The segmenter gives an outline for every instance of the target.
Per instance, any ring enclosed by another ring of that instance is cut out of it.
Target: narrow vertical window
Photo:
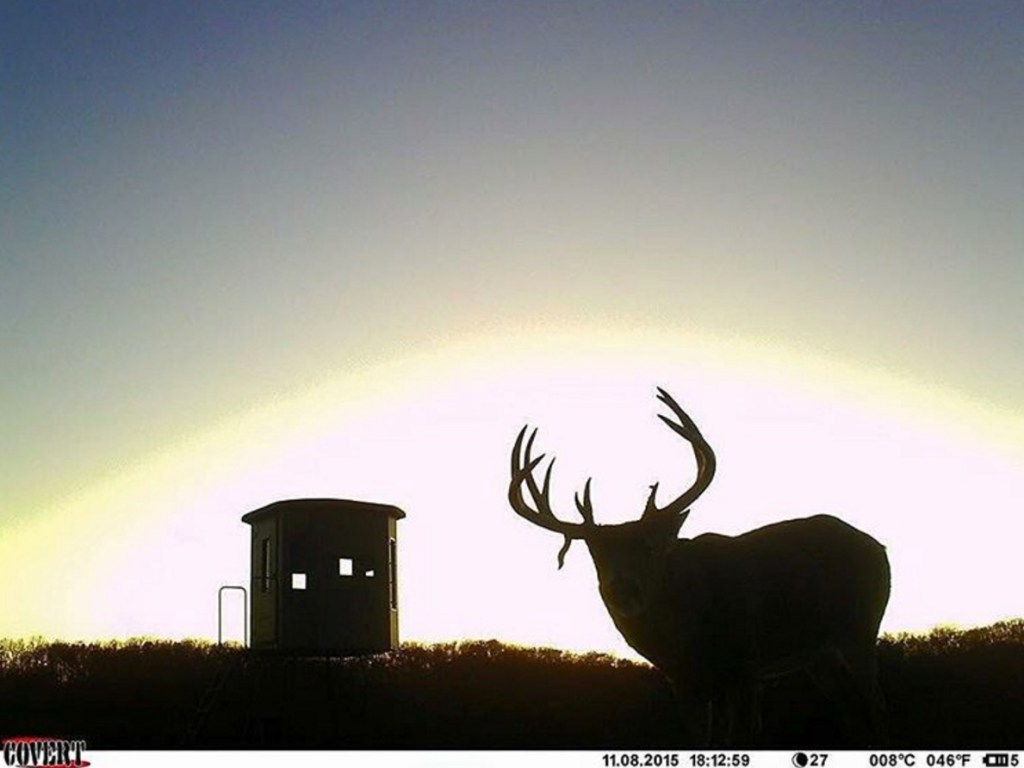
[[[261,559],[262,567],[261,592],[268,592],[270,589],[271,565],[271,558],[270,537],[262,538],[261,547]]]
[[[343,557],[339,559],[339,575],[345,577],[353,576],[354,571],[354,562],[352,558],[347,558]]]
[[[389,584],[390,606],[392,610],[397,610],[397,557],[396,542],[393,538],[389,540]]]

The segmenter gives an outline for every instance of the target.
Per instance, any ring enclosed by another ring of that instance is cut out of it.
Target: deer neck
[[[602,589],[602,598],[606,608],[616,628],[630,646],[645,658],[657,666],[666,663],[667,651],[672,647],[675,635],[673,627],[669,625],[672,613],[663,583],[658,583],[636,610],[624,611],[616,608],[614,601],[609,599]]]

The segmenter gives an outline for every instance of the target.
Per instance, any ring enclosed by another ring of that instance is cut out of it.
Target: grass
[[[428,645],[408,644],[388,654],[330,659],[253,655],[240,648],[193,641],[138,640],[97,644],[71,644],[40,640],[0,641],[0,736],[47,735],[86,739],[92,749],[214,748],[621,749],[685,748],[669,688],[659,673],[647,665],[600,654],[580,654],[482,641]],[[927,635],[885,636],[879,643],[880,677],[887,699],[893,748],[1021,748],[1024,744],[1024,619],[971,630],[938,629]],[[798,676],[765,692],[765,722],[770,746],[841,746],[837,714]],[[196,715],[217,680],[224,682],[206,713]]]

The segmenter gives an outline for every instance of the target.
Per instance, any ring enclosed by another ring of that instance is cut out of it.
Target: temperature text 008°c
[[[911,753],[877,753],[869,755],[869,765],[873,768],[912,768],[916,763],[916,756]]]

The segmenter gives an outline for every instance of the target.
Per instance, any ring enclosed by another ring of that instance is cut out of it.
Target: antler
[[[586,482],[582,502],[577,492],[575,499],[577,508],[584,520],[583,524],[570,523],[557,519],[550,506],[549,491],[554,458],[550,462],[545,473],[542,487],[538,487],[532,473],[545,457],[545,453],[533,459],[531,453],[537,429],[532,430],[523,452],[522,447],[524,437],[528,427],[524,426],[517,436],[511,456],[511,478],[508,494],[509,503],[517,514],[535,525],[563,535],[566,541],[558,554],[559,569],[563,566],[565,555],[573,540],[585,537],[587,527],[594,525],[590,494],[590,478]],[[528,505],[523,496],[522,487],[525,483],[535,509]]]
[[[695,423],[665,390],[658,386],[658,399],[669,407],[677,418],[679,423],[674,422],[664,415],[659,414],[659,418],[674,431],[692,445],[697,464],[697,477],[692,486],[675,500],[660,509],[655,502],[658,483],[652,485],[643,517],[678,514],[684,511],[707,489],[713,478],[716,467],[716,459],[713,450],[701,434]]]
[[[545,458],[544,454],[533,458],[532,450],[538,429],[533,430],[523,446],[528,426],[524,426],[516,438],[511,457],[511,479],[508,492],[509,503],[517,514],[535,525],[562,535],[566,541],[558,554],[559,569],[563,566],[565,556],[573,540],[584,538],[595,525],[590,493],[591,479],[587,479],[581,499],[579,492],[575,493],[575,504],[583,520],[583,524],[566,522],[557,518],[551,508],[549,494],[554,458],[549,462],[541,487],[537,483],[532,473]],[[644,519],[682,513],[706,490],[715,475],[716,461],[714,452],[693,421],[664,389],[658,387],[658,399],[670,408],[679,423],[659,413],[660,418],[675,432],[691,444],[697,463],[697,477],[692,486],[680,496],[663,507],[658,507],[655,501],[658,483],[652,485],[643,515]],[[532,506],[523,498],[524,483],[531,499]]]

